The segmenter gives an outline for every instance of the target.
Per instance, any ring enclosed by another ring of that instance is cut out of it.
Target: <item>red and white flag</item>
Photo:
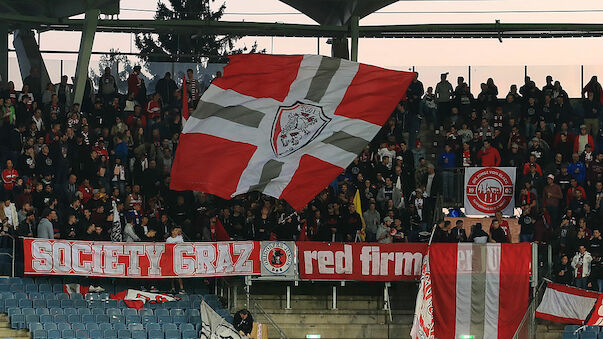
[[[434,339],[433,300],[432,283],[429,260],[429,251],[425,257],[424,256],[422,267],[422,274],[418,291],[414,317],[413,321],[413,325],[411,329],[411,339]]]
[[[63,287],[63,292],[69,294],[69,295],[77,293],[79,293],[83,296],[89,293],[90,287],[91,286],[85,286],[75,283],[71,283],[73,284],[64,284]]]
[[[433,296],[434,338],[458,338],[463,335],[472,335],[477,338],[500,339],[512,338],[528,308],[529,278],[531,271],[531,247],[530,243],[510,244],[490,244],[482,245],[467,243],[457,244],[433,244],[430,248],[430,264]]]
[[[314,55],[284,55],[246,54],[231,56],[223,76],[214,80],[205,92],[184,126],[171,174],[171,188],[175,190],[195,190],[214,194],[227,199],[252,190],[288,201],[295,209],[300,210],[339,174],[343,171],[377,133],[403,97],[416,73],[394,71],[340,59]]]
[[[576,324],[580,325],[584,322],[596,303],[599,293],[593,291],[589,291],[557,283],[548,282],[541,302],[536,311],[535,316],[542,319],[569,324]]]
[[[109,298],[116,300],[124,300],[125,305],[131,308],[139,309],[143,308],[146,302],[155,303],[160,303],[174,301],[179,300],[174,297],[170,295],[161,293],[144,292],[139,290],[128,289],[122,291],[115,294],[111,294]]]

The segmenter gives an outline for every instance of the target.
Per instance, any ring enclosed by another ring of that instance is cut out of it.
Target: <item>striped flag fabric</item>
[[[585,290],[570,286],[549,282],[548,283],[541,302],[536,310],[535,316],[542,319],[563,323],[581,325],[585,320],[593,308],[600,294],[598,292]]]
[[[361,241],[365,241],[366,235],[366,225],[365,221],[363,217],[363,213],[361,203],[360,193],[358,189],[357,188],[353,201],[356,211],[359,215],[361,220],[362,229],[359,235]]]
[[[171,175],[171,188],[175,190],[195,190],[213,194],[227,199],[250,191],[258,191],[270,196],[284,199],[298,211],[302,208],[344,170],[378,132],[403,97],[416,73],[394,71],[341,59],[315,55],[282,55],[246,54],[231,56],[222,77],[215,79],[205,92],[183,128]]]
[[[460,243],[458,244],[433,244],[430,248],[430,263],[433,298],[434,338],[458,338],[464,335],[471,335],[475,338],[512,338],[528,308],[529,278],[531,271],[531,243],[509,244],[484,244]]]

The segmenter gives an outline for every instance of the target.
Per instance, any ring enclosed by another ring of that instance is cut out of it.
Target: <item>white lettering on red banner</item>
[[[386,281],[401,280],[417,280],[420,276],[423,257],[427,249],[427,244],[400,243],[396,244],[364,243],[331,243],[309,242],[297,242],[300,274],[300,279],[321,279]]]
[[[260,275],[260,242],[179,243],[175,244],[157,243],[131,243],[68,241],[25,238],[24,242],[25,274],[56,275],[70,275],[143,278],[194,277],[219,276]]]

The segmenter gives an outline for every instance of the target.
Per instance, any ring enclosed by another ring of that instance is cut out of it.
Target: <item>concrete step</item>
[[[320,334],[321,338],[326,339],[334,339],[347,338],[351,339],[362,338],[384,339],[395,338],[406,338],[410,337],[410,332],[411,326],[401,325],[391,325],[375,324],[371,325],[365,324],[361,325],[352,323],[346,324],[333,324],[328,326],[318,325],[308,325],[304,324],[296,325],[286,325],[281,327],[288,337],[292,339],[305,338],[309,334]],[[272,329],[269,329],[269,334],[271,337],[278,332],[272,332]]]
[[[288,310],[265,310],[279,326],[283,326],[291,324],[302,324],[311,325],[328,324],[329,326],[333,324],[347,324],[351,323],[358,324],[385,324],[390,323],[389,319],[389,315],[387,311],[373,312],[360,312],[347,310],[345,311],[335,310],[310,312],[312,311]],[[393,313],[392,316],[393,323],[401,325],[412,325],[412,314],[407,314]]]
[[[0,338],[30,338],[29,330],[15,330],[11,329],[7,313],[0,313]]]

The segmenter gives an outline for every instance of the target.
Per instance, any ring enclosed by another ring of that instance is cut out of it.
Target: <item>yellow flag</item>
[[[353,203],[354,203],[356,211],[360,216],[362,227],[360,236],[362,241],[365,241],[366,235],[365,231],[366,225],[363,216],[363,211],[362,211],[360,195],[358,188],[355,194]]]

